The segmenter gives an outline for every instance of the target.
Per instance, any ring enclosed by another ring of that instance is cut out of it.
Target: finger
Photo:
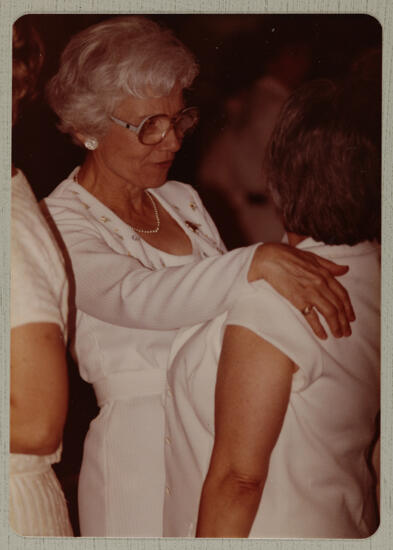
[[[328,270],[332,275],[337,276],[343,275],[348,272],[349,268],[349,266],[345,265],[340,265],[325,258],[319,257],[321,256],[316,256],[317,261],[320,265]]]
[[[333,301],[334,306],[336,307],[337,315],[338,320],[340,328],[340,335],[343,336],[347,337],[351,335],[352,331],[351,330],[350,324],[346,314],[345,310],[341,301],[335,302],[337,301]]]
[[[327,334],[320,321],[317,313],[314,308],[308,315],[304,315],[305,320],[306,320],[317,337],[321,339],[327,339]]]
[[[296,258],[296,266],[298,273],[311,280],[316,276],[318,278],[322,278],[327,281],[329,280],[334,281],[336,276],[341,275],[348,271],[348,266],[341,266],[323,258],[318,257],[314,254],[304,252],[303,255]],[[351,308],[349,297],[346,291],[338,281],[337,284],[334,288],[340,289],[340,286],[343,290],[339,292],[340,298],[349,302],[349,311]],[[333,273],[333,271],[340,271],[340,273]]]
[[[319,262],[320,257],[313,253],[305,251],[299,249],[295,249],[296,251],[296,255],[291,252],[290,257],[292,261],[298,263],[302,268],[309,272],[317,273],[322,265]]]
[[[343,335],[340,322],[338,316],[338,310],[334,305],[315,289],[311,290],[308,286],[303,288],[299,287],[297,293],[291,300],[293,304],[303,315],[317,337],[323,339],[327,339],[327,334],[320,321],[318,314],[319,313],[324,316],[331,332],[337,338]],[[304,310],[307,305],[312,307],[311,313],[304,314]]]
[[[354,312],[350,297],[345,287],[334,278],[330,277],[331,278],[327,278],[327,283],[332,292],[340,299],[344,307],[345,313],[347,318],[350,323],[356,320],[355,312]]]
[[[338,311],[338,318],[344,335],[348,337],[351,333],[349,323],[356,318],[353,310],[349,295],[344,286],[335,279],[326,268],[319,266],[316,272],[312,273],[309,271],[304,273],[304,279],[321,293],[335,306]]]
[[[324,316],[329,327],[332,333],[335,337],[340,337],[344,334],[349,334],[350,329],[343,304],[340,300],[329,287],[323,276],[319,274],[311,274],[307,272],[302,276],[298,275],[297,280],[298,283],[295,288],[291,287],[291,292],[288,292],[289,288],[278,289],[279,292],[292,302],[293,305],[298,308],[301,312],[306,304],[316,307],[319,312]],[[314,320],[312,328],[320,331],[318,324]]]
[[[331,310],[331,319],[330,323],[336,324],[336,319],[337,319],[340,327],[339,336],[351,336],[351,330],[349,322],[350,320],[347,314],[343,299],[332,290],[331,285],[336,289],[339,289],[338,293],[342,294],[340,284],[331,277],[328,277],[326,281],[325,279],[317,281],[317,285],[319,285],[319,294],[333,306]],[[345,291],[342,297],[347,298]],[[327,319],[328,323],[329,319]]]
[[[316,293],[308,296],[308,302],[316,308],[324,317],[328,325],[331,332],[336,338],[340,338],[345,334],[342,323],[344,322],[345,316],[340,316],[339,311],[335,304],[335,300],[333,293],[328,300],[322,293]],[[349,327],[349,324],[346,325]]]

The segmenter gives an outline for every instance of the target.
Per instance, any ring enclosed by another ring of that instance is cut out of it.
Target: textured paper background
[[[67,550],[77,548],[84,550],[181,550],[266,550],[356,550],[360,549],[387,550],[393,548],[393,430],[392,333],[393,325],[393,82],[393,0],[167,0],[0,0],[0,282],[0,362],[1,374],[0,397],[0,548],[16,550]],[[381,524],[377,532],[370,538],[359,540],[282,540],[255,539],[251,540],[231,539],[220,540],[162,539],[28,538],[15,535],[8,527],[8,437],[9,409],[9,224],[10,198],[11,144],[11,23],[24,13],[67,13],[71,14],[94,13],[168,13],[338,13],[366,13],[378,19],[383,28],[383,227],[382,254],[383,265],[382,282],[382,373]]]

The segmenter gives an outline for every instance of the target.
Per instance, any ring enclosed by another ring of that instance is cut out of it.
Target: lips
[[[157,163],[157,165],[163,168],[168,169],[171,167],[173,161],[171,160],[167,161],[164,161]]]

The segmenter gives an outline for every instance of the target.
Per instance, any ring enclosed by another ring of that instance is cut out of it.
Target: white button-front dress
[[[174,256],[152,247],[110,210],[75,181],[76,168],[45,201],[63,238],[70,256],[76,284],[76,302],[77,310],[75,349],[81,377],[93,384],[100,410],[99,415],[92,421],[85,442],[79,485],[79,511],[82,536],[122,536],[149,537],[162,536],[162,518],[165,481],[164,466],[164,417],[163,400],[166,383],[166,370],[169,350],[177,329],[208,320],[228,309],[238,293],[248,287],[247,272],[256,247],[252,246],[227,253],[214,225],[193,187],[177,182],[168,182],[160,188],[149,190],[184,230],[192,242],[192,255]]]

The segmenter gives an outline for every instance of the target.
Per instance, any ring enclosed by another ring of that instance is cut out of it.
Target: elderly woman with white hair
[[[250,281],[263,277],[307,315],[306,319],[321,338],[327,337],[313,305],[325,316],[335,336],[347,336],[354,316],[347,292],[333,277],[345,273],[348,269],[313,255],[297,251],[286,245],[255,245],[227,253],[214,225],[192,186],[165,179],[185,135],[197,125],[198,109],[184,104],[183,91],[190,87],[199,70],[191,53],[166,29],[142,16],[113,17],[73,36],[63,53],[59,70],[49,85],[48,96],[51,105],[60,118],[60,128],[89,151],[84,162],[45,199],[68,249],[75,277],[77,315],[75,349],[81,377],[93,385],[101,412],[91,423],[85,442],[79,485],[79,510],[82,536],[161,536],[164,492],[164,423],[163,397],[166,390],[166,369],[169,350],[177,329],[206,321],[226,310]]]

